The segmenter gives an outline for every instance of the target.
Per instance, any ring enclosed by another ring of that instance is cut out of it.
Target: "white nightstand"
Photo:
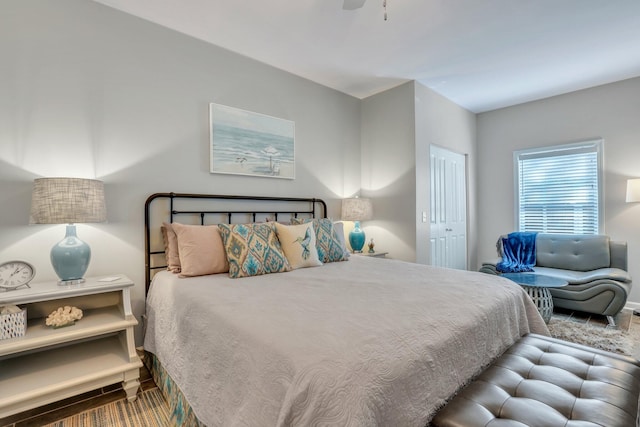
[[[129,401],[135,400],[138,388],[141,363],[135,348],[133,328],[138,323],[132,313],[130,301],[130,289],[135,284],[124,275],[113,275],[118,279],[109,281],[101,281],[97,278],[87,278],[84,284],[59,286],[56,282],[34,283],[29,288],[0,292],[0,305],[16,305],[27,309],[27,327],[25,336],[0,341],[0,419],[13,414],[115,383],[121,382]],[[54,329],[45,325],[45,318],[57,308],[66,305],[74,306],[83,310],[83,318],[71,326]]]
[[[378,252],[370,253],[366,251],[365,252],[359,253],[352,253],[352,255],[363,256],[378,258],[386,258],[386,257],[388,254],[388,252]]]

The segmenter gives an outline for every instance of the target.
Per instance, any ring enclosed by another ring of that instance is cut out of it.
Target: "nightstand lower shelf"
[[[100,337],[55,349],[50,349],[12,358],[5,358],[0,361],[0,418],[108,385],[121,382],[129,400],[135,399],[135,394],[139,386],[139,370],[143,363],[137,357],[131,358],[127,351],[125,331],[118,333]]]

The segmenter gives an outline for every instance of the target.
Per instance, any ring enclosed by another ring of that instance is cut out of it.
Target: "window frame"
[[[514,151],[513,155],[514,173],[514,211],[516,230],[521,231],[520,216],[520,164],[521,158],[526,158],[555,157],[554,152],[558,156],[581,151],[595,152],[597,161],[597,178],[598,186],[597,195],[598,199],[597,204],[597,213],[598,217],[596,234],[604,234],[604,215],[605,211],[604,200],[604,181],[605,177],[604,170],[604,140],[601,138],[572,143],[531,148]]]

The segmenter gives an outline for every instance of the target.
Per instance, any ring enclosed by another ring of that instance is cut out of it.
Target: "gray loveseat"
[[[625,305],[631,288],[631,277],[627,270],[627,242],[615,242],[605,235],[582,235],[548,234],[539,233],[536,238],[536,263],[533,273],[561,278],[569,282],[568,286],[549,289],[553,298],[554,306],[562,308],[607,316],[609,324],[615,325],[614,316],[620,312]],[[484,262],[479,271],[491,274],[500,274],[496,269],[496,265],[502,258],[498,258],[492,261]],[[497,243],[498,255],[502,256],[502,237]]]

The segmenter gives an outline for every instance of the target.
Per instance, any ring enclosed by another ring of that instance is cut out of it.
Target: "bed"
[[[239,198],[232,196],[185,195],[162,193],[150,197],[145,205],[148,288],[146,305],[144,350],[150,353],[154,376],[170,399],[176,425],[241,426],[427,426],[437,409],[523,335],[531,332],[548,336],[547,327],[524,290],[509,280],[476,272],[456,271],[388,259],[384,260],[352,255],[346,261],[324,263],[320,266],[250,277],[232,278],[227,273],[182,277],[163,266],[164,250],[154,250],[161,242],[158,221],[152,221],[152,205],[156,202],[167,215],[160,221],[179,222],[192,215],[203,225],[225,219],[227,223],[242,221],[261,222],[260,214],[281,223],[300,217],[326,218],[326,205],[319,199]],[[195,202],[211,202],[216,208],[193,207]],[[186,201],[188,206],[181,209],[175,205]],[[241,207],[228,208],[230,201]],[[272,207],[282,202],[285,208]],[[303,203],[307,208],[290,205]]]

